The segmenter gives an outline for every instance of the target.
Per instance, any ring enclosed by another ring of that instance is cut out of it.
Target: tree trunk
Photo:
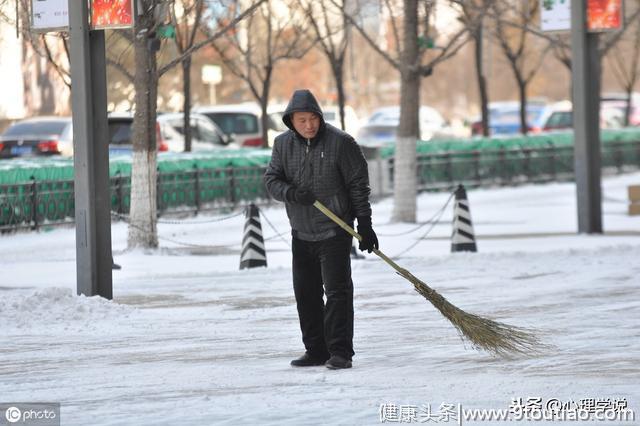
[[[135,53],[135,79],[134,79],[136,106],[132,133],[133,157],[131,183],[131,197],[130,220],[128,231],[128,247],[156,248],[158,244],[156,223],[157,207],[156,203],[157,161],[156,134],[156,115],[158,79],[156,58],[155,53],[148,48],[148,37],[136,37],[134,45]],[[136,22],[135,34],[145,34],[141,30],[150,27],[148,20],[153,19],[142,15]]]
[[[630,125],[630,119],[632,107],[632,99],[633,85],[631,85],[626,88],[626,103],[624,117],[624,126],[627,127]]]
[[[417,169],[416,148],[419,131],[420,86],[421,78],[418,67],[419,63],[418,36],[418,19],[417,0],[404,0],[404,26],[402,60],[400,72],[401,76],[400,119],[397,135],[394,171],[394,207],[391,221],[416,222]]]
[[[340,117],[340,124],[342,130],[346,131],[345,110],[345,106],[346,98],[344,86],[344,74],[343,59],[332,64],[332,70],[336,86],[338,106]]]
[[[270,65],[265,68],[265,78],[262,84],[262,95],[258,100],[260,104],[261,108],[261,118],[262,130],[263,148],[269,148],[268,134],[269,126],[268,106],[270,95],[270,88],[272,72],[273,69]]]
[[[520,116],[521,134],[527,135],[529,130],[528,126],[527,117],[527,97],[526,93],[527,83],[521,78],[517,75],[517,81],[519,97],[520,105]]]
[[[475,62],[476,72],[481,108],[481,119],[483,136],[488,137],[490,132],[489,123],[488,98],[486,81],[483,68],[483,48],[482,21],[477,30],[474,31],[473,36],[475,44]]]
[[[268,139],[269,122],[268,107],[268,97],[264,97],[260,101],[261,113],[261,117],[262,137],[263,141],[262,148],[269,148]]]
[[[191,93],[191,81],[190,77],[191,61],[191,57],[189,56],[182,61],[183,81],[184,103],[183,102],[184,120],[183,124],[184,140],[184,152],[191,152],[192,148],[192,130],[190,124]]]

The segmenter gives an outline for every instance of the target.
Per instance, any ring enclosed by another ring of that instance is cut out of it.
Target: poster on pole
[[[131,28],[133,25],[133,18],[134,14],[133,7],[133,0],[91,0],[91,29],[104,29]]]
[[[571,28],[571,19],[570,4],[571,0],[540,0],[540,23],[541,31],[549,32],[554,31],[569,31]]]
[[[623,7],[623,0],[588,0],[587,5],[587,30],[590,32],[614,31],[622,29],[624,20]]]
[[[40,32],[67,31],[69,26],[68,5],[68,0],[31,0],[31,31]]]
[[[134,15],[133,10],[134,0],[91,0],[90,5],[91,29],[104,29],[131,28],[133,25],[133,19]],[[68,10],[69,0],[31,0],[31,30],[37,32],[45,32],[68,31],[69,27],[69,15]]]

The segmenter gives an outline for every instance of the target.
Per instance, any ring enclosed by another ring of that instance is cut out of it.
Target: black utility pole
[[[599,120],[600,96],[599,78],[600,70],[600,62],[597,50],[598,44],[598,34],[587,32],[586,17],[586,0],[571,0],[572,81],[573,91],[573,104],[575,173],[577,190],[578,228],[578,233],[602,233],[601,180],[601,162]]]
[[[105,41],[104,30],[90,31],[89,22],[89,10],[87,0],[69,0],[69,30],[71,46],[70,57],[71,65],[74,154],[76,246],[77,293],[89,296],[98,295],[108,299],[112,299],[112,266],[111,245],[107,108]]]

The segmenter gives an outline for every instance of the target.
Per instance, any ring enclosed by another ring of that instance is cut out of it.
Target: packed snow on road
[[[373,425],[388,422],[497,425],[505,422],[495,419],[475,422],[461,418],[465,409],[541,409],[558,403],[565,412],[576,407],[635,412],[634,420],[604,420],[596,424],[628,425],[640,423],[640,217],[626,215],[626,185],[640,184],[639,173],[604,178],[603,183],[604,235],[577,235],[575,184],[567,183],[467,190],[478,253],[450,253],[453,209],[448,193],[424,193],[418,197],[418,224],[391,223],[392,199],[381,200],[373,205],[373,222],[383,251],[465,311],[535,330],[545,345],[537,353],[499,359],[466,344],[447,320],[386,264],[371,254],[352,262],[355,291],[355,358],[351,370],[331,371],[324,367],[292,368],[288,362],[303,353],[291,280],[290,236],[286,215],[281,203],[260,209],[268,267],[238,270],[244,217],[200,216],[159,223],[160,249],[152,251],[126,251],[126,223],[113,223],[114,260],[123,268],[113,272],[113,301],[76,295],[74,228],[4,235],[0,237],[0,349],[0,402],[60,402],[62,425],[169,424]],[[566,424],[595,424],[590,419]],[[563,424],[557,419],[546,424]]]

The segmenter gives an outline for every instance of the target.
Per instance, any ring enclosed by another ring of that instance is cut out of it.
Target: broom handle
[[[355,230],[346,223],[320,202],[316,200],[313,205],[347,232],[359,241],[362,241],[362,236],[358,234]],[[407,272],[406,270],[398,265],[381,251],[373,247],[373,252],[388,264],[392,267],[399,273],[404,276]]]

